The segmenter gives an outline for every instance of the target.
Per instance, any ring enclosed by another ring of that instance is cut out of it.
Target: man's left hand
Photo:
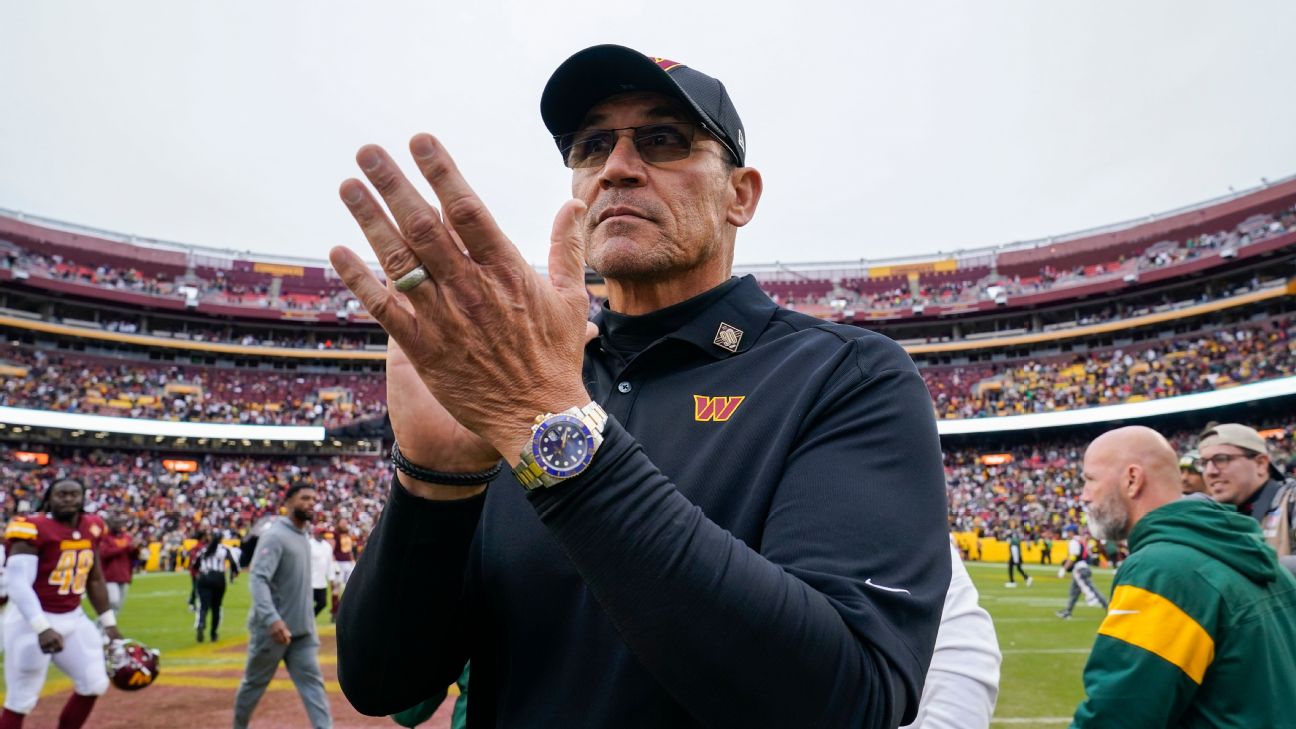
[[[124,639],[122,634],[116,626],[112,626],[104,629],[105,636],[111,641],[119,641]]]
[[[410,150],[419,169],[432,186],[445,216],[422,198],[385,151],[373,144],[360,149],[356,160],[391,212],[390,218],[363,184],[354,179],[343,182],[339,193],[368,240],[389,280],[394,281],[422,264],[431,278],[406,292],[409,308],[402,306],[394,292],[380,281],[353,251],[334,247],[329,257],[344,281],[406,354],[433,395],[458,422],[491,444],[514,464],[530,435],[530,425],[537,414],[583,405],[590,400],[580,377],[588,301],[584,281],[584,246],[581,231],[584,203],[574,200],[562,206],[551,232],[548,281],[543,280],[525,261],[460,174],[446,150],[430,135],[420,134],[411,139]]]

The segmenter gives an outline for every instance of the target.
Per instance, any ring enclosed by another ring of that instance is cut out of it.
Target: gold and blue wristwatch
[[[591,463],[595,453],[603,441],[603,431],[608,416],[596,401],[581,407],[574,407],[561,412],[539,415],[532,427],[532,438],[521,454],[521,462],[512,470],[515,476],[527,490],[552,487],[585,471]]]

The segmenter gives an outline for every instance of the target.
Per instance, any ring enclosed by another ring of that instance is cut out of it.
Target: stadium
[[[1083,692],[1079,677],[1101,612],[1081,609],[1071,622],[1054,618],[1068,588],[1051,567],[1065,559],[1064,530],[1084,526],[1078,465],[1086,442],[1118,424],[1149,424],[1186,454],[1208,422],[1247,422],[1269,438],[1276,463],[1287,472],[1294,456],[1296,375],[1296,176],[1141,219],[1043,239],[956,252],[890,259],[736,266],[778,303],[813,316],[878,331],[905,346],[926,380],[941,435],[949,500],[949,524],[995,623],[1004,659],[996,726],[1065,726]],[[98,713],[91,726],[146,728],[178,725],[181,710],[191,726],[226,725],[243,655],[246,587],[232,588],[221,642],[196,645],[186,604],[186,550],[198,529],[227,529],[233,543],[279,507],[275,496],[286,484],[308,480],[321,495],[316,523],[347,532],[361,546],[383,506],[391,478],[384,364],[387,337],[324,261],[230,251],[149,239],[0,209],[0,478],[0,517],[29,513],[47,484],[65,475],[87,482],[89,511],[124,513],[141,550],[136,583],[120,619],[123,631],[163,650],[163,671],[156,685],[138,694],[111,693],[102,700],[122,710]],[[327,612],[321,617],[326,677],[337,726],[395,726],[388,720],[359,716],[339,693]],[[272,686],[258,717],[293,727],[305,719],[298,699],[283,675]],[[1009,536],[1021,537],[1035,586],[1011,591],[1002,583]],[[593,273],[586,277],[593,312],[607,293]],[[449,726],[450,697],[428,726]],[[54,717],[58,701],[43,701],[34,717]],[[44,696],[67,690],[67,680],[50,680]],[[1106,559],[1097,571],[1101,588],[1111,581]]]

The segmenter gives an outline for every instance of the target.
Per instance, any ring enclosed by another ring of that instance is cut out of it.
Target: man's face
[[[84,493],[81,487],[74,482],[64,481],[54,485],[50,497],[50,510],[57,519],[66,520],[73,518],[82,507],[84,499]]]
[[[1106,449],[1092,447],[1085,453],[1083,475],[1084,485],[1082,496],[1090,530],[1096,538],[1106,541],[1119,541],[1127,538],[1131,528],[1130,510],[1122,488],[1123,469]]]
[[[573,169],[573,195],[588,205],[584,231],[588,264],[607,278],[645,281],[660,280],[680,271],[692,270],[726,253],[727,210],[734,196],[726,148],[699,127],[688,158],[652,164],[639,157],[630,132],[619,132],[615,148],[603,166]],[[668,121],[694,121],[696,117],[677,101],[656,93],[630,93],[612,97],[591,108],[581,129],[618,129]]]
[[[317,496],[315,490],[310,488],[303,488],[295,493],[287,501],[286,505],[290,513],[297,522],[309,522],[313,519],[315,502]]]
[[[1242,504],[1267,481],[1268,457],[1263,455],[1252,456],[1242,449],[1231,445],[1213,445],[1201,448],[1201,454],[1204,480],[1210,495],[1218,502],[1236,505]]]
[[[1185,468],[1181,469],[1182,487],[1183,494],[1202,493],[1207,492],[1204,478],[1202,474],[1192,469]]]

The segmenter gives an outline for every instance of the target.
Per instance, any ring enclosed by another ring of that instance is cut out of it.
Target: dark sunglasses
[[[611,129],[587,129],[555,136],[567,167],[572,169],[598,167],[606,163],[616,144],[619,132],[630,131],[635,149],[644,161],[653,164],[685,159],[690,155],[695,134],[699,124],[695,122],[661,122],[642,126]]]

